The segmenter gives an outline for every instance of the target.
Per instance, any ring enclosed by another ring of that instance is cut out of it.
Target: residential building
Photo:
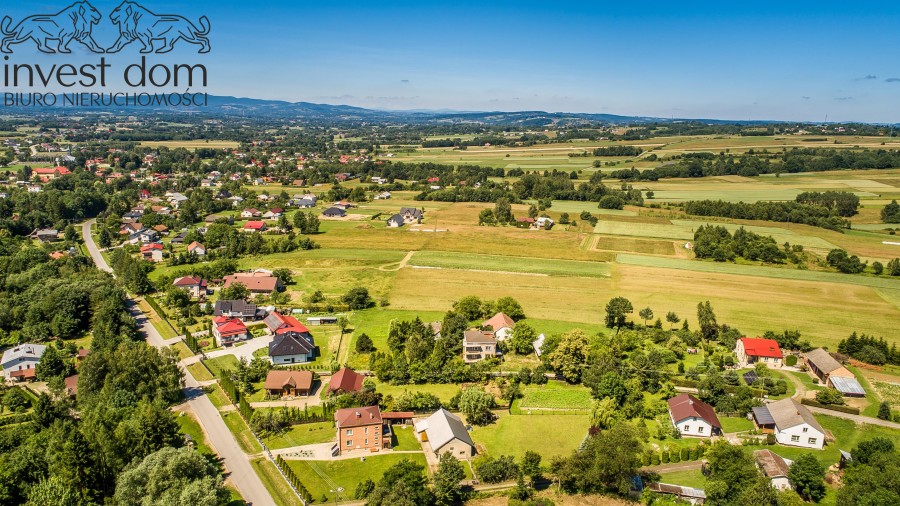
[[[329,218],[342,218],[346,216],[345,210],[337,207],[331,207],[322,212],[322,216]]]
[[[388,217],[387,223],[388,228],[397,228],[402,227],[405,223],[403,217],[399,214],[395,214],[389,218]]]
[[[497,314],[482,323],[482,327],[484,327],[492,329],[494,337],[499,341],[503,341],[511,336],[516,323],[509,316],[502,312],[498,312]]]
[[[743,367],[757,363],[763,363],[770,367],[781,367],[783,360],[783,354],[777,342],[773,339],[753,338],[747,338],[745,337],[738,340],[735,346],[735,351],[739,365]]]
[[[416,208],[402,207],[399,213],[407,224],[420,223],[424,216],[424,211]]]
[[[204,245],[196,241],[195,241],[188,245],[187,250],[188,254],[193,254],[199,257],[204,257],[206,253],[206,250]]]
[[[497,355],[497,342],[492,332],[475,329],[471,329],[464,332],[463,339],[463,358],[465,363],[472,363],[477,362],[489,357]]]
[[[354,450],[366,450],[374,452],[391,448],[391,437],[390,428],[385,425],[378,405],[369,407],[349,408],[337,410],[334,415],[338,444],[339,455]]]
[[[33,232],[29,237],[37,239],[42,242],[51,242],[59,240],[59,231],[55,229],[38,229]]]
[[[793,462],[780,456],[768,449],[754,451],[753,454],[756,463],[762,472],[770,481],[772,487],[778,490],[791,490],[792,488],[788,476],[790,466]]]
[[[787,398],[758,407],[754,407],[752,411],[753,417],[757,427],[765,433],[773,433],[778,443],[783,445],[817,449],[822,449],[825,441],[825,431],[806,407],[791,398]]]
[[[541,333],[536,337],[538,338],[533,341],[532,345],[535,351],[536,356],[540,359],[542,352],[542,348],[546,339],[545,334]]]
[[[216,300],[214,308],[214,316],[224,316],[230,318],[238,318],[246,322],[255,320],[259,314],[257,306],[242,300]]]
[[[213,319],[213,325],[212,332],[218,346],[229,346],[237,342],[250,339],[251,335],[244,323],[240,318],[230,318],[226,316],[218,316]]]
[[[415,424],[415,429],[421,441],[428,444],[428,448],[439,459],[443,454],[448,453],[458,459],[467,459],[473,456],[476,452],[474,443],[465,425],[458,416],[442,408],[429,417]]]
[[[279,208],[274,208],[268,211],[263,214],[263,218],[268,220],[272,220],[280,218],[283,214],[283,209]]]
[[[163,245],[159,243],[152,243],[148,244],[141,245],[140,252],[144,260],[155,262],[161,262],[163,259]]]
[[[186,276],[177,278],[173,282],[173,286],[187,290],[191,297],[198,298],[202,295],[206,295],[207,287],[207,281],[195,276]]]
[[[295,332],[286,332],[281,334],[277,334],[269,345],[268,349],[270,358],[275,365],[302,363],[308,362],[313,360],[315,355],[315,345],[312,336],[308,334],[302,334]]]
[[[356,372],[348,367],[343,367],[332,376],[329,382],[328,389],[330,394],[352,393],[362,391],[364,384],[365,376]]]
[[[722,428],[718,418],[712,406],[701,401],[692,395],[683,393],[668,400],[670,420],[683,436],[708,437],[722,433]]]
[[[295,318],[290,315],[283,315],[277,312],[273,311],[266,316],[263,320],[271,334],[277,335],[286,332],[294,332],[302,334],[309,334],[309,330]]]
[[[251,273],[238,273],[223,277],[223,287],[227,288],[234,283],[241,283],[249,290],[251,294],[260,294],[269,295],[283,287],[279,279],[268,273],[262,272],[255,272]]]
[[[267,230],[267,226],[264,221],[254,220],[256,221],[249,221],[245,223],[242,229],[245,232],[263,232]]]
[[[309,371],[277,370],[270,370],[266,377],[264,387],[269,394],[283,397],[288,396],[307,396],[311,394],[313,379],[313,373]]]
[[[35,367],[40,361],[41,357],[46,349],[46,346],[38,344],[26,343],[5,350],[0,361],[3,371],[3,376],[8,380],[35,380]]]

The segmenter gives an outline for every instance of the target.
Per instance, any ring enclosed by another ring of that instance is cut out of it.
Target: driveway
[[[206,354],[207,358],[214,358],[226,355],[233,355],[240,361],[241,358],[246,358],[248,362],[254,358],[253,353],[268,346],[273,341],[273,336],[269,335],[251,339],[240,346],[233,346],[219,350],[214,351]]]

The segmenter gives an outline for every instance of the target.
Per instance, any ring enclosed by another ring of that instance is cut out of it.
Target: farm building
[[[337,317],[329,316],[320,316],[318,317],[308,317],[306,322],[310,325],[322,325],[337,324]]]
[[[822,348],[818,348],[807,353],[803,357],[809,371],[816,376],[818,380],[827,386],[831,386],[845,395],[850,396],[865,396],[865,391],[856,379],[853,373],[840,364],[832,355]]]
[[[426,419],[415,423],[415,429],[422,442],[427,442],[429,447],[436,457],[440,457],[447,452],[458,459],[467,459],[475,455],[475,445],[465,425],[459,417],[442,408]]]

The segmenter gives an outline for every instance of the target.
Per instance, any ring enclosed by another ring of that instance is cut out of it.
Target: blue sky
[[[148,0],[141,3],[157,13],[179,13],[193,20],[205,14],[212,22],[212,53],[198,56],[196,47],[181,43],[170,57],[153,56],[152,62],[204,63],[210,71],[209,93],[392,109],[541,110],[677,117],[801,120],[900,122],[900,3],[874,2],[556,2],[446,2],[430,5],[425,2],[343,2],[198,0],[189,3]],[[57,11],[70,2],[18,2],[0,9],[17,23],[24,15]],[[98,58],[83,51],[68,57],[38,55],[31,44],[15,45],[14,61],[57,62]],[[106,18],[93,32],[100,45],[111,46],[117,31]],[[133,60],[138,49],[133,45],[108,59],[123,67]],[[120,2],[95,0],[91,2],[106,16]]]

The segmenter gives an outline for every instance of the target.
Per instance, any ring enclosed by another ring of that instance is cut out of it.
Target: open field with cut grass
[[[341,486],[344,490],[340,496],[345,500],[352,499],[358,484],[366,479],[371,479],[377,483],[388,468],[403,460],[407,459],[426,466],[425,454],[396,454],[384,453],[367,455],[364,462],[357,458],[351,459],[324,461],[298,460],[287,461],[292,470],[300,477],[305,487],[317,501],[324,496],[328,497],[330,501],[334,500],[336,494],[329,492]]]
[[[539,259],[524,257],[483,255],[428,251],[415,252],[408,264],[417,267],[432,267],[448,269],[479,270],[555,276],[610,277],[610,267],[608,263],[564,260]]]
[[[672,484],[702,489],[705,487],[706,482],[706,478],[702,473],[701,469],[696,469],[692,470],[666,472],[660,473],[660,477],[659,481],[662,483]]]
[[[202,148],[218,149],[229,148],[236,148],[241,144],[237,141],[215,140],[205,140],[200,139],[196,140],[168,141],[145,141],[140,143],[140,146],[149,147],[165,147],[171,149],[183,148],[191,150]]]
[[[236,370],[238,366],[238,360],[232,355],[225,355],[218,357],[203,361],[216,378],[222,378],[225,371],[228,370]]]
[[[528,450],[536,451],[546,459],[556,456],[567,455],[579,445],[587,434],[589,423],[589,415],[510,415],[505,412],[496,412],[500,418],[490,425],[476,427],[472,433],[473,440],[492,456],[511,455],[518,459]]]
[[[336,434],[333,422],[323,422],[319,423],[313,423],[296,425],[276,436],[264,438],[264,443],[272,450],[311,444],[328,442],[336,439]]]
[[[396,399],[407,392],[412,393],[420,392],[432,394],[438,397],[442,402],[447,403],[460,390],[460,386],[455,384],[422,384],[400,385],[392,385],[388,383],[381,383],[373,379],[376,384],[376,391],[385,396],[390,395]]]
[[[589,410],[594,403],[589,389],[581,386],[575,386],[559,381],[551,381],[544,385],[528,385],[523,388],[523,396],[519,403],[520,409],[580,409]]]

